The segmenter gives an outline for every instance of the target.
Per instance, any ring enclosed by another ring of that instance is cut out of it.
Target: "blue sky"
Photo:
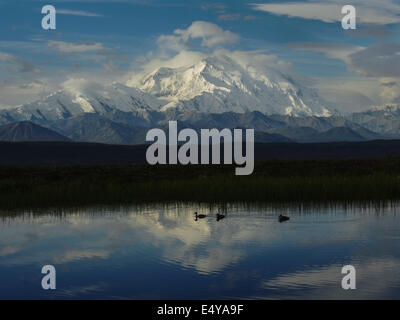
[[[65,0],[54,1],[26,0],[8,1],[0,0],[0,108],[24,103],[37,99],[41,95],[63,87],[63,83],[74,78],[96,79],[125,82],[143,66],[156,66],[157,61],[171,59],[183,52],[198,52],[212,54],[216,50],[264,52],[289,65],[292,71],[315,79],[314,85],[328,98],[343,104],[343,108],[363,109],[371,105],[400,101],[400,80],[400,0],[352,0],[358,14],[357,30],[342,30],[340,9],[346,2],[339,0],[242,1],[234,0],[216,2],[181,0],[170,1],[152,0],[121,0],[107,1],[85,0],[81,1]],[[41,29],[41,7],[47,4],[55,6],[57,13],[57,29],[49,31]]]

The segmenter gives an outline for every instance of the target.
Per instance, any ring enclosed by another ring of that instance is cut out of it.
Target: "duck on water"
[[[290,220],[290,218],[286,216],[281,215],[280,214],[278,219],[280,223],[285,222],[289,220]]]
[[[203,214],[199,214],[196,212],[194,213],[195,217],[195,221],[198,221],[199,219],[203,219],[207,217],[208,216]],[[225,218],[225,215],[218,213],[217,212],[216,217],[217,222]]]
[[[199,219],[203,219],[207,217],[207,215],[201,214],[196,213],[198,212],[193,213],[195,214],[195,221],[198,221]]]

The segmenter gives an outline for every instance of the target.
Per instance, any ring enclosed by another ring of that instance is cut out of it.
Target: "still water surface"
[[[37,213],[0,214],[0,299],[18,298],[39,299],[258,299],[400,299],[400,226],[399,205],[389,204],[379,206],[369,205],[275,208],[224,206],[221,211],[226,217],[218,222],[214,214],[221,209],[180,204],[112,209],[83,209]],[[57,272],[57,290],[47,292],[41,288],[41,267],[48,264],[55,265]],[[349,264],[355,266],[357,271],[357,290],[345,292],[341,287],[341,267]],[[290,221],[280,224],[277,218],[281,213],[290,216]],[[193,211],[209,215],[195,222]]]

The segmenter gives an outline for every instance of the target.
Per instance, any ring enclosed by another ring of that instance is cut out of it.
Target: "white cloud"
[[[223,21],[230,21],[239,20],[241,19],[241,15],[239,14],[222,14],[218,16],[218,20]]]
[[[332,0],[328,2],[330,3],[318,1],[296,2],[257,4],[253,4],[254,10],[262,11],[277,15],[323,21],[323,22],[332,23],[340,21],[343,16],[341,13],[341,8],[345,5],[350,4],[343,0]],[[400,23],[400,4],[395,3],[391,0],[353,0],[351,4],[356,7],[358,22],[364,24],[370,24],[383,25],[396,23]]]
[[[63,89],[71,93],[71,94],[78,95],[83,92],[85,88],[89,87],[93,85],[92,81],[87,80],[89,79],[80,78],[76,78],[70,77],[70,78],[62,83],[61,86]]]
[[[354,53],[349,56],[350,60],[350,68],[355,71],[363,75],[371,77],[400,77],[400,43],[380,43],[382,44],[375,45]]]
[[[297,17],[307,19],[319,20],[330,23],[334,22],[339,21],[340,15],[340,10],[338,10],[339,6],[330,4],[322,3],[281,3],[279,4],[255,4],[254,9],[259,11],[263,11],[274,14],[279,15],[283,15],[291,17]]]
[[[212,47],[218,45],[228,44],[237,42],[239,40],[239,36],[229,31],[225,30],[214,24],[200,21],[196,21],[187,29],[179,29],[175,30],[175,34],[179,35],[185,41],[198,38],[202,39],[202,46]]]
[[[335,43],[327,42],[323,43],[307,42],[299,42],[297,43],[290,43],[289,46],[294,49],[297,50],[312,51],[322,53],[329,58],[334,59],[342,60],[347,63],[350,61],[350,55],[365,49],[365,47],[350,45],[339,43]]]
[[[134,70],[128,73],[125,77],[126,85],[131,86],[140,86],[141,82],[145,76],[158,69],[163,67],[174,68],[188,67],[196,63],[202,59],[206,57],[206,55],[200,52],[183,50],[178,53],[172,56],[167,56],[159,55],[155,57],[151,55],[143,59],[138,60],[133,68]]]
[[[218,12],[225,12],[225,11],[228,7],[226,5],[218,3],[206,3],[201,6],[202,10],[216,10]]]
[[[383,100],[387,103],[400,103],[400,78],[382,78],[380,79],[381,91],[381,96]]]
[[[91,12],[85,11],[74,10],[62,9],[57,9],[57,14],[70,15],[76,16],[93,17],[103,17],[103,15]]]
[[[39,69],[35,67],[30,63],[16,56],[7,53],[1,52],[0,53],[0,61],[11,63],[17,66],[18,67],[17,71],[22,72],[39,72]]]
[[[182,41],[182,38],[175,35],[161,35],[157,40],[157,45],[162,49],[175,51],[177,52],[183,50],[183,49],[188,46]]]
[[[322,53],[329,58],[341,60],[345,62],[349,70],[372,79],[363,81],[359,79],[343,80],[338,80],[343,84],[337,83],[329,85],[329,81],[325,80],[323,85],[319,85],[325,92],[326,96],[330,96],[328,100],[337,102],[349,109],[350,103],[356,105],[359,100],[360,107],[352,107],[351,110],[361,109],[361,103],[366,105],[362,109],[370,107],[372,102],[385,103],[398,103],[400,99],[400,45],[396,43],[382,43],[368,47],[363,47],[337,43],[292,43],[288,45],[296,50],[302,50],[318,52]],[[363,96],[370,97],[370,103]],[[362,94],[357,97],[354,93]],[[348,104],[343,100],[347,98]],[[336,94],[337,98],[333,98]],[[358,86],[356,90],[353,89]]]
[[[176,50],[178,51],[182,49],[187,45],[190,40],[200,39],[202,47],[213,47],[235,43],[239,40],[239,36],[227,30],[224,30],[218,26],[212,23],[201,21],[195,21],[186,29],[176,29],[173,35],[164,35],[160,36],[157,42],[160,47],[166,49]]]
[[[347,78],[319,78],[316,82],[315,87],[323,97],[333,105],[340,111],[344,113],[364,111],[382,103],[379,98],[380,94],[380,89],[379,80],[371,78],[355,77],[350,78],[346,77]]]
[[[28,74],[24,74],[24,79],[12,79],[0,80],[0,97],[2,97],[1,102],[3,104],[0,109],[3,109],[13,107],[36,100],[43,96],[45,96],[54,91],[58,89],[55,79],[48,79],[44,77],[37,78],[37,74],[31,74],[29,77]]]
[[[59,41],[48,41],[48,45],[62,52],[67,53],[81,53],[85,52],[98,51],[104,49],[105,49],[101,43],[75,43]]]

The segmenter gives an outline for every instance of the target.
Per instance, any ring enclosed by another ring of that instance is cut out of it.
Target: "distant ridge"
[[[13,165],[82,165],[105,164],[146,164],[146,145],[116,145],[92,143],[60,142],[0,142],[0,164]],[[317,143],[255,143],[255,160],[280,159],[329,159],[364,158],[379,158],[389,156],[400,156],[400,140],[380,140],[375,141],[351,142]],[[25,156],[29,153],[29,157]]]
[[[56,128],[55,129],[75,142],[86,142],[110,144],[129,145],[139,145],[145,143],[146,132],[150,129],[137,126],[130,126],[126,124],[115,122],[94,113],[90,113],[86,114],[82,114],[67,120],[59,120],[52,125]]]
[[[145,137],[148,131],[153,128],[168,130],[168,121],[178,121],[178,129],[191,128],[198,132],[202,129],[255,129],[255,141],[261,143],[285,142],[316,143],[321,142],[368,141],[384,139],[396,139],[400,135],[392,134],[384,135],[373,131],[342,117],[334,116],[328,118],[314,117],[300,118],[275,115],[268,116],[256,111],[242,114],[230,112],[218,114],[208,114],[192,112],[176,112],[176,110],[170,110],[164,113],[155,111],[139,113],[132,113],[114,110],[103,114],[91,113],[82,113],[62,120],[43,122],[32,121],[12,122],[3,126],[0,135],[0,141],[64,141],[85,142],[126,145],[136,145],[147,144]]]
[[[19,142],[32,142],[57,141],[61,141],[65,142],[70,141],[70,139],[56,132],[43,127],[28,121],[24,121],[20,122],[12,123],[0,126],[0,141]]]

